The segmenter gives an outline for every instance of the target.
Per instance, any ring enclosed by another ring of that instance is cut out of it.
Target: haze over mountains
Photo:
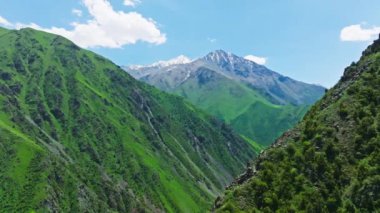
[[[282,75],[254,62],[221,50],[217,50],[199,59],[192,61],[182,56],[167,63],[162,62],[147,66],[137,66],[125,67],[125,70],[136,78],[155,86],[161,90],[180,95],[192,103],[228,123],[244,137],[265,146],[271,143],[286,130],[290,128],[300,120],[310,105],[316,101],[324,94],[325,88],[320,86],[303,83]]]
[[[178,97],[164,93],[148,85],[137,81],[119,67],[103,57],[82,49],[62,37],[30,29],[10,30],[0,28],[0,211],[7,212],[197,212],[202,212],[206,209],[210,209],[213,201],[228,183],[246,167],[246,163],[255,157],[255,150],[224,124],[192,106]]]

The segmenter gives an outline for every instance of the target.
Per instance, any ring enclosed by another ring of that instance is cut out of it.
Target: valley
[[[287,130],[293,127],[304,115],[311,105],[319,99],[324,93],[325,89],[320,86],[306,84],[281,75],[261,65],[222,50],[218,50],[198,59],[192,61],[184,56],[178,58],[147,66],[135,66],[125,67],[125,70],[137,79],[152,85],[164,91],[181,96],[196,106],[224,121],[242,136],[256,143],[256,147],[266,147],[273,143],[275,139]]]
[[[37,1],[15,0],[0,0],[0,213],[269,213],[375,213],[380,211],[380,4],[374,0],[353,1],[335,0],[250,1],[116,0]]]

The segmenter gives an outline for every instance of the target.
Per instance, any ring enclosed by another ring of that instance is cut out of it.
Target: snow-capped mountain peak
[[[210,61],[216,62],[225,61],[230,61],[230,59],[234,56],[230,53],[226,52],[223,50],[217,50],[215,51],[210,53],[204,57],[205,60]]]
[[[210,53],[203,58],[203,60],[221,65],[222,64],[229,64],[231,65],[245,63],[249,63],[252,61],[249,61],[243,58],[226,51],[222,50],[217,50],[215,51]]]

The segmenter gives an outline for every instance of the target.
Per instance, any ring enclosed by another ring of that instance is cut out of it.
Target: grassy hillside
[[[69,41],[61,37],[29,29],[0,33],[0,209],[7,212],[26,212],[34,210],[38,212],[54,211],[63,212],[129,212],[133,211],[202,212],[209,207],[212,201],[228,182],[245,167],[247,161],[255,156],[253,148],[235,134],[225,125],[203,113],[181,99],[161,92],[152,87],[136,81],[118,67],[103,57],[81,49]]]
[[[280,136],[286,131],[290,129],[296,125],[302,118],[305,114],[309,108],[309,106],[294,106],[290,105],[284,106],[278,106],[270,104],[266,104],[265,102],[256,102],[251,105],[246,111],[237,117],[231,122],[231,126],[241,134],[247,137],[252,138],[259,142],[264,146],[269,146]]]
[[[243,84],[219,74],[212,70],[205,68],[201,68],[181,85],[174,89],[173,93],[180,95],[195,105],[230,124],[234,130],[248,139],[255,142],[258,146],[268,146],[285,131],[293,127],[298,121],[302,119],[308,108],[307,106],[275,105],[266,100],[263,96],[256,91],[248,87]]]
[[[254,166],[238,179],[226,192],[225,196],[216,200],[216,212],[253,212],[257,211],[272,212],[378,212],[380,208],[380,102],[380,40],[376,40],[363,54],[359,62],[353,64],[346,69],[344,75],[338,84],[328,92],[322,100],[312,107],[300,125],[277,140],[276,144],[271,148],[265,151],[255,162]]]
[[[199,68],[197,72],[180,86],[175,89],[174,93],[182,96],[201,108],[214,115],[225,120],[225,121],[230,122],[248,109],[250,105],[256,102],[267,102],[263,97],[254,91],[235,81],[221,75],[212,70],[205,68]]]

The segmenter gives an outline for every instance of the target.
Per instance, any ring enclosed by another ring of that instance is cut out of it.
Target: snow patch
[[[187,64],[193,61],[189,58],[183,55],[181,55],[177,57],[169,60],[167,61],[159,61],[149,66],[156,67],[167,67],[172,65]]]
[[[163,68],[175,65],[179,65],[191,63],[193,60],[192,61],[189,57],[182,55],[181,55],[177,57],[166,61],[159,61],[149,65],[132,65],[128,66],[129,69],[134,70],[138,70],[146,68]]]
[[[257,64],[262,65],[266,64],[267,60],[268,59],[264,57],[260,57],[252,55],[248,55],[244,57],[244,59],[257,63]]]

